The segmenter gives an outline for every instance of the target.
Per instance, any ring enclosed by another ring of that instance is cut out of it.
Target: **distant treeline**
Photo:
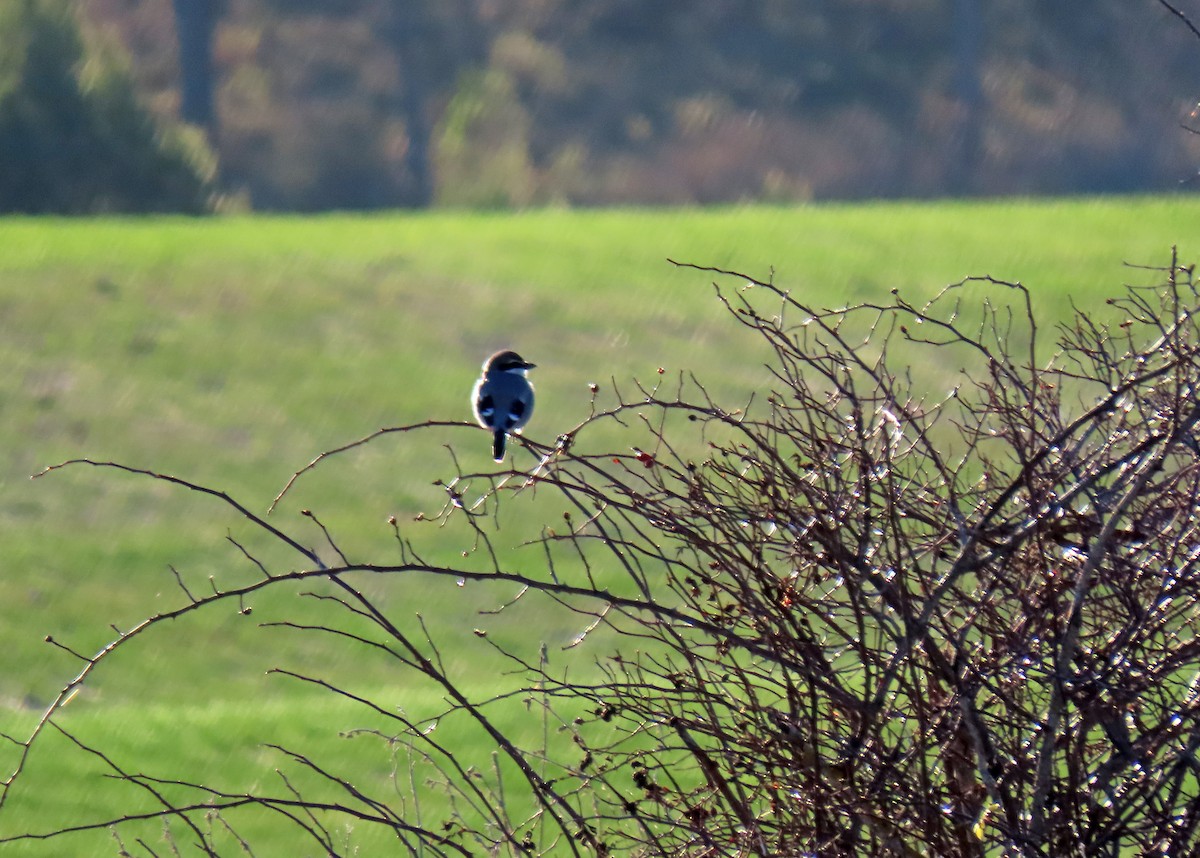
[[[182,117],[203,128],[219,165],[218,183],[229,205],[282,210],[447,205],[508,207],[532,204],[695,203],[742,200],[1157,190],[1186,186],[1200,161],[1200,137],[1182,128],[1200,94],[1200,42],[1161,2],[1096,0],[1085,5],[1023,0],[845,0],[834,2],[692,0],[688,3],[601,0],[79,0],[90,42],[111,56],[123,50],[138,98],[166,129]],[[61,4],[70,0],[15,0],[12,8]]]

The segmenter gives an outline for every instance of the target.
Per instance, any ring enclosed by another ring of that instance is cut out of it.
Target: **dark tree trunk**
[[[428,87],[424,82],[423,75],[416,67],[413,56],[412,43],[406,44],[401,40],[397,48],[404,71],[403,90],[400,101],[408,137],[408,147],[406,157],[406,167],[412,181],[412,204],[416,207],[427,207],[433,202],[433,180],[430,156],[431,127],[427,113]]]
[[[958,122],[954,155],[948,175],[951,190],[956,193],[968,193],[977,189],[976,174],[979,164],[984,101],[980,77],[981,54],[983,49],[983,24],[981,0],[954,0],[953,15],[955,74],[955,95],[959,105]]]
[[[213,38],[222,0],[173,0],[180,55],[181,83],[181,116],[185,121],[203,127],[212,139],[216,132],[216,117],[214,105],[214,80],[212,54]]]
[[[401,72],[401,89],[398,95],[397,107],[404,121],[408,142],[405,167],[411,184],[407,196],[409,205],[421,208],[429,206],[433,202],[434,186],[430,154],[432,131],[428,111],[432,59],[430,55],[435,49],[435,36],[423,10],[410,8],[403,10],[396,6],[389,21],[388,35]]]
[[[393,1],[386,8],[382,26],[397,60],[401,81],[394,103],[394,110],[404,121],[408,139],[405,165],[409,184],[405,194],[406,204],[415,207],[426,207],[434,202],[436,180],[432,159],[436,107],[441,97],[451,90],[461,69],[483,61],[486,55],[486,38],[476,21],[468,0],[437,0],[422,2],[397,2]]]

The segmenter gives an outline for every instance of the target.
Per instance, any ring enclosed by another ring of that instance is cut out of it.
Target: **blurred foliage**
[[[1069,193],[1172,189],[1191,176],[1200,157],[1200,137],[1180,130],[1198,94],[1190,82],[1200,78],[1200,49],[1180,22],[1155,3],[1096,0],[1085,9],[1030,0],[847,0],[839,3],[709,0],[678,4],[623,0],[330,0],[227,0],[216,34],[218,138],[224,185],[259,209],[377,208],[394,206],[666,203],[983,194]],[[178,112],[178,61],[170,3],[80,0],[92,24],[120,38],[133,56],[137,91],[167,117]],[[979,15],[980,50],[966,50],[961,11],[969,6]]]
[[[438,175],[442,177],[437,196],[438,203],[485,208],[501,208],[528,203],[532,199],[534,170],[529,158],[530,118],[519,99],[512,78],[500,70],[494,69],[466,76],[447,108],[438,135]]]
[[[202,138],[179,127],[165,128],[137,100],[130,75],[116,52],[87,44],[80,33],[73,6],[65,0],[13,0],[0,10],[0,37],[7,46],[0,59],[0,212],[65,213],[174,211],[200,214],[209,208],[212,197],[213,160]]]

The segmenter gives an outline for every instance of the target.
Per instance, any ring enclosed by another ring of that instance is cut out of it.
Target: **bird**
[[[511,350],[502,350],[493,354],[483,363],[481,376],[474,385],[471,398],[474,416],[479,425],[493,433],[493,457],[496,462],[504,461],[507,435],[519,433],[531,416],[534,404],[534,389],[527,377],[528,370],[536,366]]]

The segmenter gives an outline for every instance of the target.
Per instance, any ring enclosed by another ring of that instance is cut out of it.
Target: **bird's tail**
[[[493,453],[494,461],[501,462],[505,459],[505,453],[507,434],[504,430],[496,430],[494,433],[493,446]]]

